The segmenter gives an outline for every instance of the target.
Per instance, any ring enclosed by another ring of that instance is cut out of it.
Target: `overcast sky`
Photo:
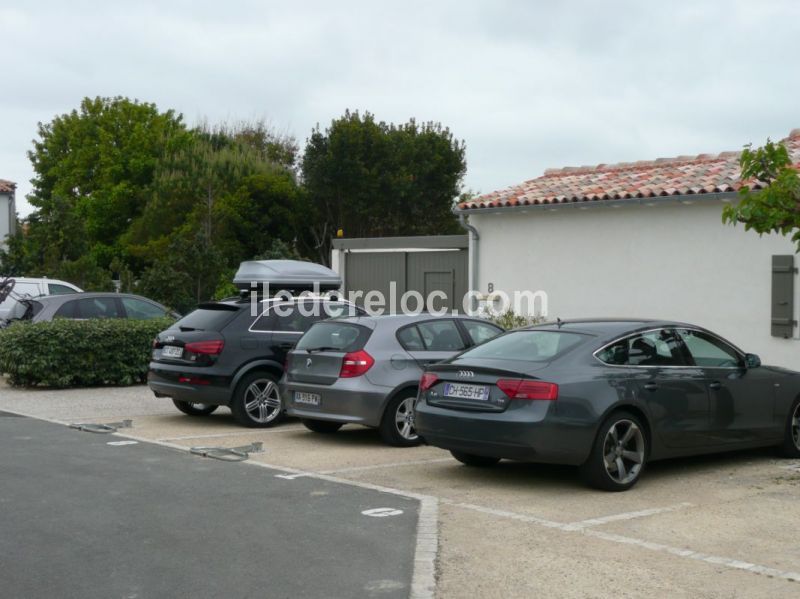
[[[25,216],[31,209],[24,199],[32,173],[27,156],[38,123],[77,107],[84,96],[128,96],[180,111],[188,122],[262,118],[304,143],[315,123],[325,125],[348,109],[368,110],[384,121],[439,121],[466,142],[468,166],[464,187],[484,193],[539,176],[545,168],[625,161],[738,149],[745,143],[781,138],[800,125],[800,1],[597,2],[479,1],[225,1],[31,2],[0,0],[2,96],[0,100],[0,177],[18,182],[18,211]]]

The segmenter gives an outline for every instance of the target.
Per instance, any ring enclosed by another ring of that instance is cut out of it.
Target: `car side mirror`
[[[746,368],[756,368],[761,366],[761,361],[758,355],[754,354],[749,353],[745,354],[745,358]]]

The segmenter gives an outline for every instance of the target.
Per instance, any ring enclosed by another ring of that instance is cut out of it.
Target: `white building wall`
[[[515,210],[470,215],[470,221],[480,232],[478,255],[478,291],[487,292],[489,283],[509,293],[519,290],[544,291],[548,294],[548,318],[607,317],[642,317],[686,321],[714,330],[746,351],[759,354],[765,362],[800,370],[800,335],[796,327],[794,340],[771,337],[771,255],[796,253],[788,238],[772,235],[762,237],[739,226],[733,227],[721,224],[722,202],[704,200],[688,205],[664,202],[651,207],[637,204],[618,208],[606,207]],[[800,315],[800,282],[795,278],[795,319]]]

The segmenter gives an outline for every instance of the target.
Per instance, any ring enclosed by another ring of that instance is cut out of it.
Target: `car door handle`
[[[285,350],[289,350],[293,348],[295,344],[291,343],[281,343],[277,346],[281,349]]]
[[[658,389],[658,385],[656,383],[650,382],[651,383],[646,383],[644,386],[645,389],[649,391],[654,391]]]
[[[722,386],[720,382],[718,381],[714,381],[709,384],[709,388],[712,390],[719,390]]]

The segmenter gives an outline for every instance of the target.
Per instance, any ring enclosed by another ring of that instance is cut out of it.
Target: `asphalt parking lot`
[[[22,391],[0,386],[0,409],[61,423],[133,420],[133,427],[114,435],[94,435],[48,424],[41,434],[59,439],[81,439],[106,451],[108,440],[136,439],[138,445],[113,448],[131,451],[128,459],[133,478],[157,474],[166,485],[176,471],[162,468],[161,460],[136,470],[137,452],[155,452],[190,465],[189,475],[217,481],[217,474],[233,477],[226,491],[240,487],[282,510],[281,542],[286,551],[300,551],[310,534],[327,538],[346,559],[344,565],[331,562],[312,569],[295,563],[279,569],[289,585],[297,572],[308,585],[333,577],[351,585],[343,596],[381,596],[494,597],[797,597],[800,593],[800,540],[796,524],[800,516],[800,464],[763,450],[655,463],[632,491],[614,494],[584,489],[572,468],[504,462],[490,470],[462,467],[445,452],[428,446],[406,449],[383,446],[376,431],[347,426],[334,435],[315,435],[293,420],[270,429],[250,430],[237,427],[226,408],[206,418],[191,418],[176,411],[168,400],[157,399],[144,387],[58,391]],[[241,464],[226,464],[186,454],[191,446],[238,446],[260,440],[265,449]],[[215,553],[216,540],[210,538],[173,562],[176,569],[183,562],[213,589],[224,567],[198,566],[195,551],[202,551],[201,563]],[[403,515],[372,519],[345,507],[363,494],[374,507],[401,507]],[[191,502],[190,508],[199,520],[222,523],[227,516],[220,503]],[[268,518],[257,518],[249,531],[255,538],[278,539]],[[322,484],[328,498],[311,513],[300,499]],[[352,528],[400,526],[409,537],[393,534],[353,534]],[[287,595],[243,591],[225,596],[301,596],[288,586]],[[396,571],[370,570],[370,555],[383,565],[394,559]],[[3,481],[15,462],[3,448]],[[4,418],[1,426],[22,427],[26,419]],[[308,587],[306,596],[337,596],[335,592],[316,594],[322,587]],[[16,524],[11,533],[22,536],[25,524]],[[256,572],[262,563],[257,557],[248,564]],[[143,526],[149,521],[139,513],[135,521]],[[375,536],[382,542],[370,545],[365,538]],[[164,596],[142,591],[137,597]],[[39,463],[25,477],[46,467]],[[98,492],[93,501],[110,500]]]

